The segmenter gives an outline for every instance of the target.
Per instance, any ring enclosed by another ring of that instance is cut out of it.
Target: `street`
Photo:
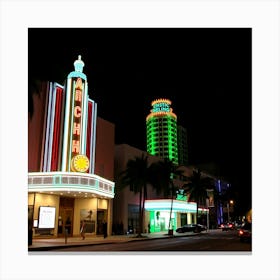
[[[133,242],[126,242],[111,244],[99,244],[65,248],[56,248],[51,251],[64,252],[148,252],[161,252],[165,251],[172,252],[222,252],[242,252],[251,253],[252,247],[251,243],[244,243],[239,241],[236,230],[223,232],[219,230],[213,230],[215,231],[204,232],[200,234],[192,236],[162,238],[150,240],[141,240]]]

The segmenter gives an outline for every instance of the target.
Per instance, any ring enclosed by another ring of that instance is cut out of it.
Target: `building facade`
[[[144,208],[145,212],[144,217],[144,230],[148,232],[148,225],[150,225],[150,231],[155,232],[168,231],[169,227],[170,212],[171,214],[171,225],[173,229],[175,229],[187,223],[196,223],[196,202],[188,202],[188,197],[179,193],[172,200],[171,196],[166,197],[162,194],[158,194],[152,185],[147,185],[147,197]],[[120,233],[125,233],[131,231],[131,230],[135,232],[139,225],[139,194],[135,194],[128,185],[124,188],[118,190],[118,178],[116,177],[116,191],[114,199],[113,214],[113,232]],[[115,175],[117,176],[126,169],[126,165],[129,160],[144,155],[148,157],[148,165],[162,160],[163,158],[151,155],[146,152],[126,144],[115,145]],[[185,181],[179,178],[174,180],[174,185],[177,190],[181,189]],[[192,175],[192,170],[186,167],[182,167],[184,171],[184,176],[186,177]],[[199,212],[204,212],[207,210],[199,207]]]
[[[188,148],[187,129],[180,125],[177,125],[177,138],[178,156],[178,164],[181,165],[187,166],[188,164]]]
[[[177,116],[173,113],[173,109],[171,107],[171,101],[167,99],[156,99],[151,103],[152,107],[150,113],[146,118],[146,123],[147,151],[149,154],[159,156],[163,158],[169,158],[173,163],[178,163],[178,157],[177,134]]]
[[[184,186],[187,182],[187,178],[192,176],[194,171],[197,171],[197,167],[188,165],[187,162],[187,138],[186,129],[177,125],[177,117],[173,112],[171,105],[171,101],[167,99],[158,99],[151,102],[152,108],[146,119],[147,145],[147,151],[140,150],[125,144],[115,146],[115,174],[117,175],[126,170],[126,165],[129,160],[134,159],[143,155],[147,156],[149,165],[155,162],[161,161],[166,158],[179,165],[184,174],[179,178],[172,178],[176,192],[176,196],[172,197],[156,193],[152,186],[148,184],[147,197],[144,208],[144,230],[154,232],[165,231],[179,227],[185,224],[197,223],[201,223],[210,227],[216,227],[220,222],[222,218],[221,207],[218,201],[215,202],[213,186],[209,186],[207,193],[208,198],[203,201],[189,201],[189,196],[185,193]],[[113,218],[114,223],[113,228],[113,233],[119,233],[135,231],[139,226],[139,194],[133,192],[129,186],[121,189],[118,188],[118,179],[116,176],[116,194],[114,199]],[[202,177],[211,177],[216,184],[222,182],[202,171]],[[198,203],[198,214],[196,211]]]
[[[97,117],[97,103],[89,99],[87,77],[83,72],[84,63],[79,56],[74,63],[74,71],[69,73],[64,85],[53,82],[43,82],[38,94],[33,94],[34,112],[29,118],[28,129],[28,224],[34,238],[41,235],[64,236],[76,236],[80,234],[80,225],[83,220],[86,224],[86,235],[103,234],[102,222],[107,222],[109,235],[111,230],[112,218],[112,201],[114,197],[114,141],[115,125]]]

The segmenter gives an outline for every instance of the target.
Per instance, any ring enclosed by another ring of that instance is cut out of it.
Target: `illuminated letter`
[[[76,84],[75,89],[82,89],[82,79],[80,78],[78,78]]]
[[[82,91],[78,89],[75,91],[75,101],[77,101],[81,102],[82,96]]]
[[[81,116],[81,107],[80,106],[76,106],[74,109],[74,116],[78,118]]]
[[[75,140],[73,140],[72,143],[72,152],[75,153],[79,153],[80,151],[79,143],[81,143],[79,141]]]
[[[74,122],[73,134],[76,135],[80,135],[80,125],[81,124],[77,123]]]

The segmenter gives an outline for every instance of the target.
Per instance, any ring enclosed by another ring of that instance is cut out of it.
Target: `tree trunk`
[[[196,216],[196,224],[198,224],[198,201],[197,203]]]
[[[139,224],[137,230],[137,237],[141,237],[142,235],[141,236],[142,226],[142,219],[143,221],[142,216],[142,188],[139,193]]]
[[[171,227],[171,221],[173,206],[173,189],[174,187],[172,183],[171,194],[171,205],[170,214],[169,221],[168,230],[168,234],[171,235],[173,235],[173,231],[171,231],[170,225]],[[170,233],[172,232],[172,234]]]
[[[144,228],[143,224],[144,222],[144,214],[145,210],[144,212],[145,197],[143,197],[142,207],[141,211],[142,209],[141,214],[141,223],[140,230],[140,234],[144,232],[143,230]]]

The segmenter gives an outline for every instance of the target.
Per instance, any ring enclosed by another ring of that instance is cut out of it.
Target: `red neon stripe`
[[[61,88],[57,87],[56,90],[56,95],[55,114],[54,122],[53,139],[52,148],[51,167],[51,171],[58,171],[58,163],[60,134],[61,120],[62,100],[62,95],[63,91]]]
[[[90,150],[92,134],[92,102],[88,102],[88,115],[87,132],[87,137],[86,150],[86,154],[89,160],[90,161],[91,161],[91,157]]]

